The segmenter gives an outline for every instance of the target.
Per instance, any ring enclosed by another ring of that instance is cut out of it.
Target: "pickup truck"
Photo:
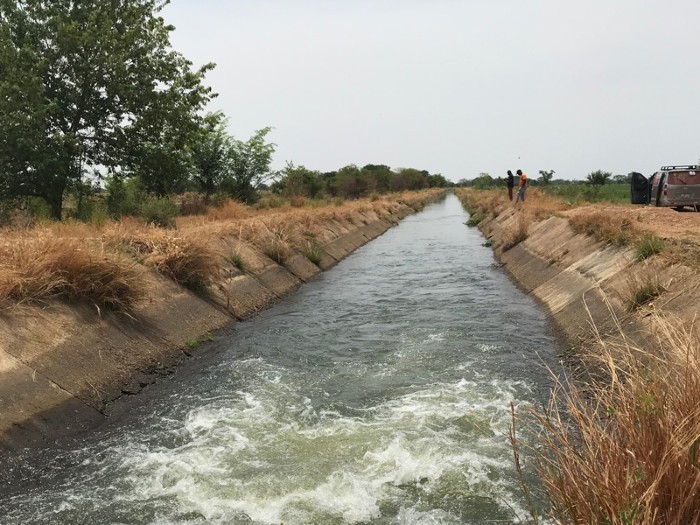
[[[631,204],[645,204],[656,206],[671,207],[679,211],[686,207],[692,207],[696,212],[700,207],[700,165],[681,165],[677,166],[664,166],[648,179],[640,173],[633,172],[631,183]]]

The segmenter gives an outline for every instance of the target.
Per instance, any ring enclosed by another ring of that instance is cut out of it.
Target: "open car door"
[[[649,181],[642,173],[632,172],[631,189],[631,204],[648,204],[650,197],[650,190]]]

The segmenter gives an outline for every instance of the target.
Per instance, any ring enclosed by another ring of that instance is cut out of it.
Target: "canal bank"
[[[636,245],[620,246],[584,233],[576,233],[566,217],[552,213],[539,221],[512,205],[497,214],[488,216],[478,223],[478,227],[492,247],[496,257],[520,288],[538,300],[546,309],[573,351],[582,347],[591,347],[601,341],[625,339],[630,345],[651,349],[658,344],[655,334],[666,329],[670,318],[677,323],[691,325],[697,313],[695,306],[700,298],[700,276],[688,267],[662,258],[641,256]]]
[[[267,308],[323,271],[332,267],[354,250],[378,236],[432,200],[434,196],[410,207],[399,202],[358,211],[347,217],[330,218],[321,225],[313,263],[304,253],[292,252],[279,264],[260,249],[232,235],[217,237],[216,253],[230,253],[232,244],[236,246],[236,256],[246,265],[241,269],[231,266],[205,293],[195,293],[152,271],[146,273],[147,299],[126,315],[103,312],[91,305],[54,303],[44,308],[19,307],[0,315],[0,450],[10,450],[27,446],[42,445],[54,439],[78,433],[102,423],[108,406],[122,397],[134,395],[169,371],[216,333]]]
[[[99,428],[57,449],[47,449],[31,462],[19,459],[0,481],[0,523],[66,524],[71,523],[250,524],[454,524],[523,521],[527,515],[508,440],[511,401],[520,411],[546,402],[552,381],[542,364],[556,368],[559,348],[545,314],[532,298],[520,292],[497,264],[479,232],[464,225],[468,217],[455,197],[450,196],[405,220],[267,310],[235,326],[213,342],[199,358],[189,360],[164,380],[128,399],[128,408]]]

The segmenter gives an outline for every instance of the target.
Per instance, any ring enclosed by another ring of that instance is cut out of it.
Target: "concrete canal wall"
[[[148,273],[148,298],[128,316],[99,312],[94,306],[57,303],[44,308],[20,307],[0,315],[0,448],[10,449],[42,443],[92,427],[104,420],[106,408],[122,396],[135,394],[193,351],[215,331],[227,328],[269,306],[319,273],[331,267],[359,247],[383,233],[415,210],[404,204],[396,204],[380,216],[374,211],[358,212],[347,220],[328,220],[320,240],[321,256],[316,265],[299,252],[279,264],[251,246],[243,246],[244,272],[233,269],[214,286],[207,297],[196,294],[155,272]],[[219,242],[226,244],[230,239],[222,238]]]

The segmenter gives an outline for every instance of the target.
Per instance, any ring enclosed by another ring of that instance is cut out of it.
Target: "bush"
[[[144,201],[140,208],[140,215],[147,223],[166,228],[175,228],[175,219],[179,213],[179,207],[173,198],[169,197],[150,197]]]
[[[145,196],[142,184],[138,177],[127,179],[117,176],[106,177],[105,185],[107,196],[106,200],[108,213],[111,217],[116,219],[125,216],[135,216],[139,214],[141,202]]]

